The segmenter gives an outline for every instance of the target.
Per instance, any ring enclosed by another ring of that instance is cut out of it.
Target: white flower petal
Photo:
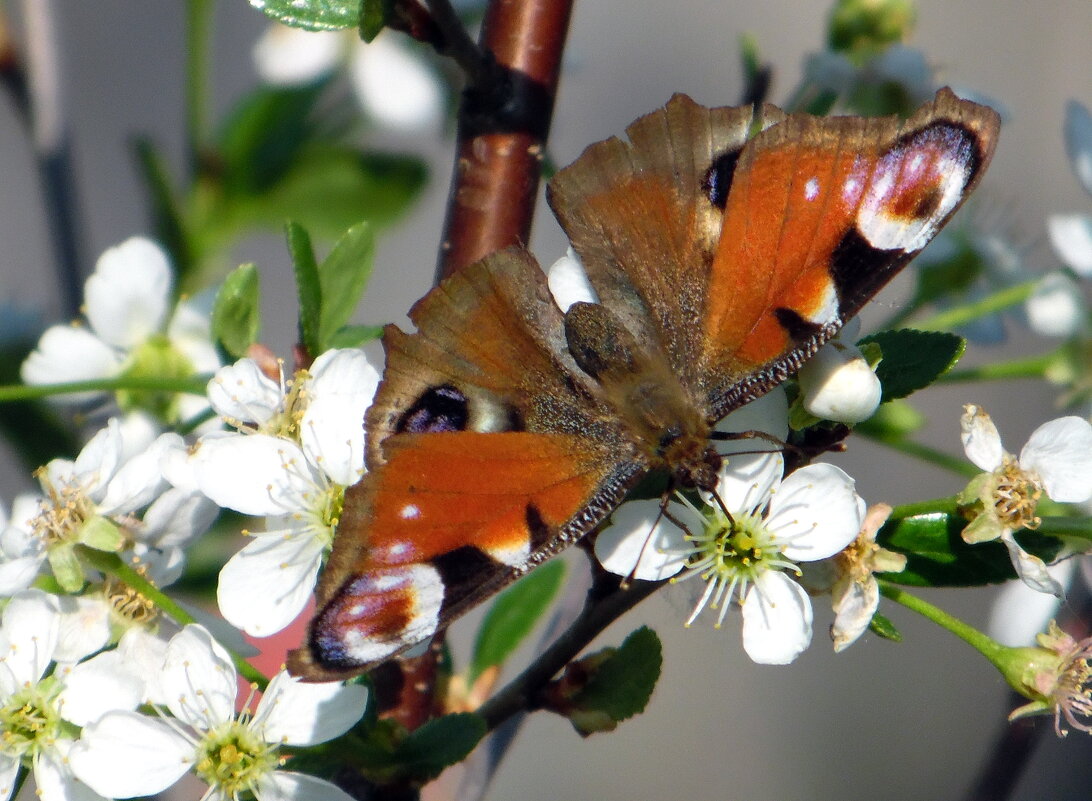
[[[749,431],[761,431],[783,442],[789,434],[787,395],[783,387],[778,386],[756,399],[725,416],[715,427],[716,431],[732,434],[736,434]],[[717,451],[727,454],[747,452],[781,450],[776,444],[759,438],[747,438],[738,440],[722,441],[717,442]]]
[[[274,85],[289,86],[304,84],[317,80],[335,68],[342,57],[350,40],[342,32],[326,31],[309,31],[278,24],[271,24],[253,47],[252,56],[257,73],[263,81]]]
[[[60,622],[57,647],[54,653],[54,660],[60,662],[75,662],[103,648],[108,643],[110,632],[110,607],[102,597],[82,596],[59,596],[57,599],[60,611]]]
[[[28,385],[37,385],[107,378],[117,375],[121,368],[122,362],[121,356],[112,348],[86,329],[65,325],[49,327],[43,334],[36,348],[23,363],[20,370],[21,377]],[[103,392],[92,391],[54,396],[56,400],[63,403],[80,404],[102,396]]]
[[[326,781],[309,775],[278,770],[268,773],[260,779],[256,794],[259,801],[353,801],[352,797],[336,786]]]
[[[167,327],[167,334],[173,346],[188,359],[196,373],[213,373],[223,364],[211,338],[211,310],[215,297],[214,293],[207,292],[196,298],[189,298],[178,303]]]
[[[163,457],[174,438],[166,434],[165,437],[157,439],[146,449],[126,461],[116,472],[107,485],[105,495],[99,504],[99,512],[104,515],[117,515],[131,513],[149,504],[167,489],[168,483],[162,475],[161,468]]]
[[[878,607],[880,598],[878,583],[872,578],[865,582],[848,581],[841,595],[835,599],[834,606],[836,617],[831,629],[834,651],[841,652],[858,639],[868,627]]]
[[[144,528],[140,536],[143,541],[160,548],[185,548],[196,538],[208,530],[220,510],[212,501],[200,494],[172,488],[155,500],[143,516]]]
[[[1037,557],[1023,550],[1015,540],[1011,531],[1004,530],[1000,538],[1008,550],[1011,562],[1018,575],[1025,584],[1033,590],[1060,598],[1064,592],[1060,583],[1050,575],[1044,562]]]
[[[357,483],[364,471],[364,415],[374,396],[380,380],[379,373],[362,351],[353,349],[329,350],[318,357],[310,370],[309,399],[301,422],[300,435],[303,450],[319,468],[336,483],[346,486]]]
[[[95,271],[85,284],[85,312],[94,331],[107,343],[126,349],[139,345],[151,335],[160,331],[165,321],[172,279],[171,270],[166,254],[153,241],[140,237],[133,237],[103,253],[97,262]]]
[[[1020,454],[1019,463],[1021,468],[1038,474],[1049,497],[1053,500],[1065,503],[1078,503],[1092,498],[1092,423],[1073,415],[1056,419],[1043,424],[1032,433]]]
[[[608,571],[617,575],[650,581],[664,580],[679,573],[686,564],[686,556],[678,551],[685,546],[684,532],[664,517],[659,520],[660,502],[651,500],[639,500],[625,503],[612,514],[611,525],[599,533],[594,543],[594,552],[601,565]]]
[[[851,424],[868,419],[877,409],[881,400],[882,388],[876,375],[857,347],[837,341],[826,343],[800,370],[798,375],[805,411],[822,419]]]
[[[1092,218],[1079,214],[1051,215],[1047,221],[1049,237],[1052,245],[1061,260],[1083,277],[1092,277]]]
[[[588,277],[581,261],[573,249],[569,247],[566,254],[553,263],[547,271],[547,284],[555,302],[562,312],[567,312],[575,302],[599,303],[598,296]]]
[[[104,795],[113,798],[127,798],[153,795],[170,787],[187,772],[194,759],[194,748],[187,739],[159,720],[130,712],[110,712],[84,729],[80,741],[72,749],[68,758],[74,773],[89,786]]]
[[[161,677],[163,688],[168,697],[168,707],[175,716],[199,729],[208,729],[232,719],[237,692],[235,668],[228,654],[202,626],[190,624],[172,638],[168,645]]]
[[[3,611],[0,648],[0,659],[2,663],[0,670],[0,695],[7,698],[14,689],[28,683],[35,683],[41,678],[52,659],[57,646],[60,626],[60,616],[56,597],[37,589],[28,589],[19,593],[12,598]]]
[[[972,404],[966,404],[961,419],[961,438],[966,455],[971,462],[984,471],[993,471],[1001,465],[1004,452],[1002,446],[1001,439],[996,427],[989,415],[979,406]]]
[[[310,598],[314,588],[324,549],[324,543],[305,529],[285,532],[269,532],[259,535],[227,562],[220,572],[217,593],[219,609],[226,620],[252,636],[267,637],[285,628],[300,614]]]
[[[10,799],[21,763],[19,758],[0,753],[0,797],[6,801]]]
[[[716,491],[721,500],[731,512],[750,513],[766,503],[771,493],[779,484],[784,468],[783,458],[780,452],[741,454],[731,455],[725,459],[718,480]]]
[[[193,457],[197,483],[202,492],[220,506],[246,514],[260,516],[288,515],[308,507],[304,498],[311,493],[319,482],[319,477],[299,447],[286,440],[265,435],[257,434],[202,438]]]
[[[196,476],[196,462],[191,459],[188,447],[183,439],[172,431],[162,435],[164,442],[164,447],[160,467],[160,471],[166,480],[174,487],[187,492],[200,492]],[[231,436],[225,432],[217,432],[223,436]]]
[[[350,63],[350,79],[361,105],[378,123],[391,129],[408,132],[427,132],[439,127],[444,112],[444,93],[438,77],[426,62],[420,49],[412,51],[395,36],[383,32],[367,45],[356,41]]]
[[[162,669],[166,656],[168,642],[138,627],[133,627],[122,636],[116,651],[129,666],[143,679],[143,695],[140,702],[167,706],[168,697],[162,686]]]
[[[101,499],[108,485],[121,463],[124,447],[119,420],[112,417],[105,427],[97,432],[85,445],[71,466],[71,475],[82,487],[87,494],[96,499]]]
[[[260,732],[265,742],[307,746],[327,741],[347,732],[363,715],[368,697],[367,688],[359,685],[345,685],[339,682],[329,683],[304,683],[281,670],[272,679],[255,712],[253,727]]]
[[[1032,294],[1025,303],[1025,311],[1029,325],[1038,335],[1062,338],[1071,336],[1079,331],[1084,322],[1085,314],[1084,303],[1080,288],[1074,280],[1062,272],[1056,271],[1046,275],[1039,281]]]
[[[40,753],[34,763],[34,780],[39,798],[43,801],[106,801],[89,786],[74,776],[65,754],[56,752],[67,746],[67,741],[56,741],[57,748]]]
[[[1048,623],[1056,615],[1061,603],[1058,597],[1034,590],[1019,579],[1003,584],[991,607],[987,631],[990,637],[1008,647],[1022,647],[1035,645],[1035,636],[1046,629]],[[1046,568],[1051,577],[1064,588],[1068,588],[1076,571],[1077,559],[1068,559]]]
[[[0,563],[0,596],[7,597],[29,587],[34,582],[46,555],[43,551],[38,554],[26,557],[19,557]]]
[[[122,460],[126,461],[149,449],[160,434],[161,428],[155,418],[147,412],[137,410],[125,413],[119,420],[119,426],[122,445]]]
[[[210,404],[217,413],[228,420],[257,423],[264,423],[280,410],[283,404],[284,394],[280,386],[265,375],[253,359],[243,358],[231,365],[220,368],[207,385],[207,393]]]
[[[65,687],[60,696],[61,707],[64,718],[80,726],[85,726],[111,711],[132,711],[140,703],[144,694],[144,679],[137,673],[138,666],[127,661],[125,655],[114,649],[98,655],[71,668],[64,677]]]
[[[810,645],[812,630],[812,608],[809,598],[801,586],[783,573],[776,571],[767,571],[759,576],[742,603],[743,633],[743,646],[749,657],[758,664],[789,664]]]
[[[789,475],[773,495],[766,524],[774,533],[779,543],[784,543],[783,553],[788,558],[797,561],[813,561],[831,556],[845,548],[857,536],[862,524],[861,508],[853,479],[838,467],[823,463],[816,463],[804,467]]]

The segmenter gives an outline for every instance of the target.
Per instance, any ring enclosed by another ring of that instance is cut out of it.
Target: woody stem
[[[493,68],[469,76],[471,83],[465,88],[460,109],[455,169],[437,270],[438,278],[447,277],[496,250],[528,242],[540,175],[542,158],[551,120],[561,61],[573,0],[492,0],[486,12],[479,46],[494,57]]]

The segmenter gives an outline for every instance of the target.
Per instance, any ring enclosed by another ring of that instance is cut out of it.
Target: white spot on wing
[[[806,183],[804,189],[804,196],[807,201],[812,201],[819,195],[819,180],[815,177],[811,177]]]
[[[820,326],[824,326],[837,320],[839,313],[838,297],[836,288],[833,281],[828,281],[822,295],[820,304],[811,312],[807,316],[808,321]]]
[[[403,519],[416,519],[420,517],[420,508],[413,504],[407,504],[399,511],[399,516]]]

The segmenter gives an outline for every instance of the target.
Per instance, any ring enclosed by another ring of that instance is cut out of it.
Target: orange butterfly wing
[[[347,493],[334,548],[317,590],[317,611],[306,646],[292,653],[289,664],[294,673],[316,681],[348,677],[430,636],[447,622],[588,532],[619,503],[647,466],[598,400],[594,383],[581,374],[563,346],[562,316],[545,287],[545,276],[526,251],[510,250],[495,254],[442,283],[410,312],[419,329],[411,335],[389,326],[384,339],[388,358],[383,382],[368,415],[369,473]]]
[[[702,372],[709,377],[710,405],[718,418],[785,379],[932,239],[977,184],[994,151],[1000,121],[994,111],[943,91],[908,120],[793,115],[755,137],[742,152],[734,172],[724,214],[723,231],[712,266],[703,317]]]

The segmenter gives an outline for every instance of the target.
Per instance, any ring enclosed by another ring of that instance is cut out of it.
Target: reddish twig
[[[537,193],[543,151],[550,125],[562,53],[573,0],[493,0],[485,15],[480,44],[494,58],[493,64],[467,86],[460,111],[456,163],[438,266],[438,278],[445,277],[498,249],[528,241]]]

